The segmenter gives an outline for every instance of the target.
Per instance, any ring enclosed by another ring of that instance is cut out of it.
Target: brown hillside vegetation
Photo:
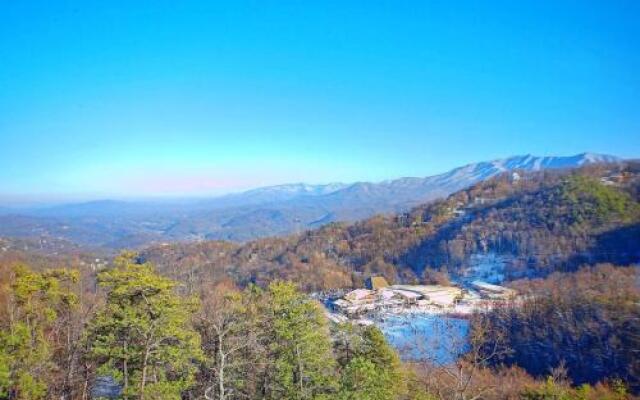
[[[334,223],[318,229],[287,237],[261,239],[242,245],[216,241],[155,246],[142,252],[142,258],[153,262],[173,277],[188,281],[229,277],[242,286],[252,283],[263,285],[274,279],[287,279],[298,283],[303,290],[314,291],[345,287],[361,287],[368,276],[381,274],[390,282],[412,282],[421,280],[425,269],[436,269],[454,275],[469,265],[470,255],[491,252],[512,256],[506,272],[508,279],[543,276],[554,271],[574,270],[581,265],[608,262],[625,265],[640,259],[638,241],[640,229],[639,178],[638,163],[628,163],[619,165],[593,166],[575,170],[523,174],[521,179],[515,180],[509,175],[501,176],[454,194],[446,199],[419,207],[406,214],[374,217],[354,224]],[[610,184],[610,177],[616,177],[616,183]]]
[[[625,381],[636,391],[640,390],[640,274],[639,268],[616,268],[610,265],[600,265],[571,273],[554,273],[546,279],[516,281],[513,285],[527,297],[520,304],[497,310],[482,317],[495,334],[486,336],[485,348],[489,349],[496,345],[495,338],[503,337],[507,339],[505,345],[510,351],[496,363],[521,366],[535,376],[546,376],[552,368],[564,368],[567,376],[574,384],[592,383],[606,379],[619,379]]]

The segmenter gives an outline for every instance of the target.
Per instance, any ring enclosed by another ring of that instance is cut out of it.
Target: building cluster
[[[614,174],[600,178],[600,182],[605,185],[609,186],[613,186],[620,185],[626,182],[631,178],[631,174],[630,174],[626,172],[622,172],[624,173],[620,173]]]
[[[516,293],[511,289],[475,280],[468,289],[455,286],[431,285],[389,285],[383,277],[372,277],[367,280],[366,288],[356,289],[347,293],[342,297],[332,302],[333,310],[343,315],[351,317],[374,312],[402,312],[408,310],[430,312],[469,312],[476,307],[485,306],[489,303],[497,301],[503,301],[515,297]]]

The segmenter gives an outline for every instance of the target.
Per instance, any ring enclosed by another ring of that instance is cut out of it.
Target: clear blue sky
[[[0,198],[101,197],[218,193],[253,186],[300,181],[315,183],[431,175],[466,163],[518,154],[565,155],[591,151],[638,158],[640,150],[640,1],[625,1],[345,1],[201,1],[0,1]]]

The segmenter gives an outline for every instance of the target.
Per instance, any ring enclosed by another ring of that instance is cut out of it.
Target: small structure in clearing
[[[378,290],[383,289],[389,286],[389,284],[385,278],[381,276],[374,276],[367,278],[367,279],[365,283],[365,287],[370,290]]]
[[[501,286],[496,285],[481,281],[476,280],[471,282],[471,286],[479,292],[483,297],[491,299],[506,300],[514,298],[517,294],[515,290]]]

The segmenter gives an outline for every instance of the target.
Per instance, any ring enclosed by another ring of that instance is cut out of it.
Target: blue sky
[[[0,1],[0,199],[131,197],[154,195],[202,195],[276,183],[370,180],[435,174],[466,163],[518,154],[567,155],[589,151],[633,157],[640,155],[640,1],[403,1],[181,2],[157,1]]]

